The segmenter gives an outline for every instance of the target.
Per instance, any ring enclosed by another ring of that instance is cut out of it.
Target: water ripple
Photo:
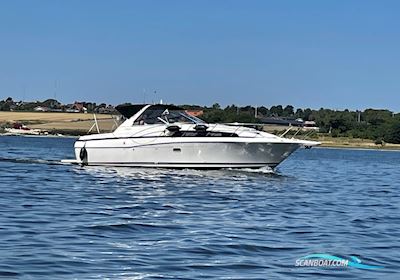
[[[297,152],[274,172],[268,169],[254,170],[215,170],[211,171],[128,168],[83,167],[60,164],[58,160],[72,156],[73,139],[0,137],[0,245],[2,249],[2,260],[0,264],[0,278],[11,279],[276,279],[312,278],[383,279],[397,279],[400,262],[398,237],[400,233],[400,190],[397,183],[400,179],[400,152],[390,152],[323,149],[304,150]],[[312,253],[323,253],[344,256],[357,256],[366,263],[383,266],[381,270],[371,271],[348,268],[341,269],[325,268],[295,267],[296,259]]]

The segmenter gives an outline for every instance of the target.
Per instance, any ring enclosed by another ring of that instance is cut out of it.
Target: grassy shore
[[[322,143],[321,146],[324,147],[350,148],[371,149],[394,150],[400,150],[400,144],[383,143],[383,145],[379,145],[375,144],[373,140],[367,139],[354,138],[344,137],[337,137],[321,136],[320,134],[316,140]]]
[[[10,127],[14,122],[22,123],[33,129],[39,129],[47,131],[51,133],[60,133],[70,135],[82,135],[87,133],[94,123],[94,119],[92,114],[74,113],[38,112],[0,112],[0,123],[2,127]],[[98,121],[99,128],[101,132],[110,132],[115,126],[115,122],[111,115],[103,114],[97,114],[96,117]]]
[[[71,122],[85,120],[93,120],[93,115],[91,114],[76,113],[40,112],[8,112],[0,111],[0,122],[34,121],[37,122],[58,122],[56,121]],[[97,119],[106,119],[110,118],[110,115],[104,114],[96,114]]]
[[[39,129],[47,131],[54,134],[59,133],[66,135],[85,135],[94,123],[93,114],[67,113],[41,112],[0,112],[0,125],[3,127],[11,126],[12,123],[19,122],[24,124],[33,129]],[[367,139],[363,139],[343,137],[331,137],[317,134],[313,139],[321,142],[323,147],[350,148],[377,149],[393,149],[400,150],[400,145],[387,143],[383,145],[377,145],[371,140]],[[96,117],[98,121],[100,132],[109,132],[116,128],[115,122],[111,115],[103,114],[97,114]],[[268,126],[267,131],[278,133],[284,131],[288,127]],[[96,134],[96,128],[91,131]]]

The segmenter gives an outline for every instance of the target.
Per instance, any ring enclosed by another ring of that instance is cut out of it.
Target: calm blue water
[[[226,170],[216,171],[91,168],[57,164],[60,159],[71,158],[74,139],[30,138],[3,136],[0,140],[0,276],[6,279],[263,279],[289,279],[306,277],[313,279],[355,278],[362,279],[400,279],[400,152],[327,149],[300,150],[279,167],[277,173]],[[295,260],[311,253],[326,253],[341,256],[357,256],[366,264],[385,266],[378,270],[363,270],[355,268],[325,268],[295,267]]]

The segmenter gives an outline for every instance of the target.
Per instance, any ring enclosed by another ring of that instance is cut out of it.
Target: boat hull
[[[77,141],[75,145],[75,153],[77,162],[86,165],[123,166],[132,167],[186,168],[207,169],[230,168],[259,168],[267,166],[271,168],[275,168],[301,145],[297,143],[280,143],[244,142],[242,138],[240,142],[208,142],[190,141],[181,142],[172,140],[162,143],[156,138],[155,140],[147,139],[123,139],[115,141],[110,140],[90,141]]]

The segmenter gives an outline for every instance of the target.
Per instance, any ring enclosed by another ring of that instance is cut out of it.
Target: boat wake
[[[265,167],[253,169],[251,168],[243,168],[241,169],[229,168],[217,170],[184,169],[149,168],[108,167],[93,166],[87,166],[83,169],[91,173],[114,174],[123,177],[127,177],[145,179],[162,180],[165,176],[169,177],[174,176],[182,178],[186,176],[205,177],[222,177],[227,175],[232,176],[232,173],[235,173],[235,178],[238,176],[246,176],[246,174],[279,176],[279,174],[270,167]],[[7,162],[19,164],[32,164],[55,165],[73,165],[68,161],[64,161],[49,159],[21,158],[12,158],[0,157],[0,162]]]
[[[249,176],[266,176],[270,177],[281,176],[270,168],[248,169],[224,169],[212,170],[190,169],[178,169],[156,168],[125,167],[116,167],[94,166],[84,166],[86,167],[75,169],[95,176],[116,177],[120,178],[160,182],[175,179],[183,183],[187,184],[193,183],[197,180],[208,180],[229,178],[230,181],[240,181],[247,180]],[[190,183],[186,181],[191,179]]]
[[[273,169],[267,166],[259,168],[251,168],[233,169],[228,169],[231,170],[238,170],[242,172],[251,173],[268,174],[278,174]]]
[[[36,164],[55,165],[64,165],[64,163],[63,163],[58,160],[46,160],[42,159],[26,158],[8,158],[0,157],[0,162],[9,162],[13,163],[30,164]]]

